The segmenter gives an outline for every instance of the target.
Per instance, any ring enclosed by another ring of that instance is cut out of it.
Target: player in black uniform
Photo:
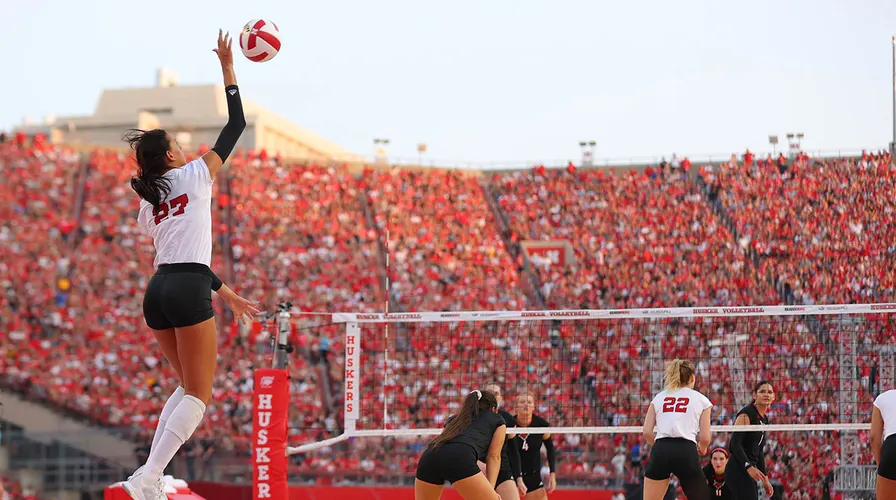
[[[715,448],[710,453],[711,461],[703,469],[709,489],[711,500],[730,500],[734,498],[733,494],[730,487],[725,480],[725,472],[727,463],[729,459],[729,452],[723,448]]]
[[[734,494],[733,498],[740,500],[757,500],[759,495],[757,484],[759,481],[769,497],[775,492],[767,476],[764,453],[765,439],[765,432],[753,432],[734,432],[730,441],[729,450],[732,456],[726,467],[725,480]],[[734,425],[768,425],[769,421],[766,412],[775,399],[774,389],[768,381],[761,381],[754,386],[753,395],[754,401],[739,411]]]
[[[418,462],[415,483],[415,500],[440,500],[445,481],[450,482],[464,500],[502,500],[494,490],[500,466],[500,454],[505,440],[506,422],[497,413],[497,400],[494,394],[488,391],[475,390],[467,395],[459,412],[446,425],[441,434],[431,441]],[[484,459],[487,465],[486,475],[482,473],[477,464],[478,459]]]
[[[543,434],[518,434],[514,442],[519,449],[522,479],[526,489],[525,500],[547,499],[547,493],[551,493],[556,487],[556,458],[555,451],[550,433]],[[549,423],[544,418],[533,414],[535,407],[535,397],[530,393],[523,393],[517,396],[517,413],[514,424],[518,427],[549,427]],[[546,449],[550,474],[548,484],[544,485],[541,473],[542,464],[541,459],[541,450],[543,444]]]
[[[495,489],[503,500],[519,500],[521,494],[525,495],[525,487],[520,476],[520,454],[512,442],[515,436],[507,433],[501,455],[501,463]],[[503,397],[500,387],[496,382],[489,382],[484,386],[486,390],[495,394],[499,407],[498,414],[504,418],[507,426],[511,427],[515,425],[514,417],[502,408]]]

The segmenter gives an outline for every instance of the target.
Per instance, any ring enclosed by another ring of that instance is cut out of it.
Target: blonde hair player
[[[704,474],[698,456],[706,453],[711,440],[710,421],[712,404],[708,398],[693,388],[696,381],[694,365],[688,361],[675,359],[667,365],[665,372],[665,389],[656,395],[649,405],[643,428],[643,436],[652,447],[645,471],[644,500],[662,500],[666,494],[671,474],[677,477],[688,500],[706,500],[710,498]]]
[[[876,487],[876,498],[883,499],[889,499],[896,498],[896,390],[889,390],[882,393],[874,400],[871,421],[871,451],[878,465]]]
[[[521,434],[517,435],[519,439],[514,442],[520,451],[522,480],[526,488],[525,500],[547,500],[547,494],[553,492],[556,487],[556,454],[550,433],[540,434]],[[525,392],[517,395],[517,408],[516,423],[517,427],[550,427],[549,423],[542,417],[534,414],[535,406],[535,399],[533,394]],[[541,451],[542,445],[546,448],[549,470],[548,485],[544,484],[541,472],[542,467],[541,458]]]

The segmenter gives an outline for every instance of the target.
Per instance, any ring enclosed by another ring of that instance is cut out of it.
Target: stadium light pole
[[[375,161],[378,163],[388,163],[388,156],[387,147],[390,143],[390,139],[378,138],[374,138],[373,141],[375,145]]]
[[[779,142],[778,135],[770,135],[768,136],[769,144],[773,146],[773,156],[777,156],[777,152],[776,149],[777,145]]]
[[[589,167],[593,165],[593,159],[594,149],[596,145],[596,141],[592,140],[587,141],[579,141],[579,145],[582,150],[582,166],[589,166]]]

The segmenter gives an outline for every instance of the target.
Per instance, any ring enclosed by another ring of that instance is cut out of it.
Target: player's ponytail
[[[481,414],[497,407],[497,398],[493,392],[485,390],[473,390],[465,398],[462,404],[460,411],[449,419],[441,434],[435,438],[429,443],[428,447],[434,450],[439,448],[448,441],[458,436]]]
[[[668,363],[664,375],[664,381],[666,389],[676,389],[688,386],[691,378],[695,373],[694,365],[690,361],[682,360],[677,358]]]
[[[165,131],[161,129],[146,131],[135,129],[131,129],[125,132],[123,139],[135,152],[138,169],[137,175],[133,177],[130,182],[132,188],[140,197],[148,202],[154,207],[158,207],[169,193],[171,188],[170,183],[163,175],[169,168],[167,154],[170,149],[170,141]]]

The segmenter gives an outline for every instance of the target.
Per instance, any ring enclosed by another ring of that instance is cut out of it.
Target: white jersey
[[[681,388],[673,390],[665,390],[657,394],[650,404],[653,405],[656,416],[656,439],[665,438],[683,438],[696,443],[699,432],[700,415],[707,409],[713,406],[709,399],[701,393],[689,388]]]
[[[879,409],[884,423],[883,434],[882,439],[885,439],[891,435],[896,434],[896,390],[889,390],[880,394],[874,401],[874,406]]]
[[[181,167],[170,170],[163,175],[170,181],[171,191],[157,210],[148,202],[141,199],[138,223],[152,237],[156,252],[154,267],[164,264],[185,263],[200,263],[210,267],[211,262],[212,242],[211,202],[213,181],[204,159],[200,158]]]

